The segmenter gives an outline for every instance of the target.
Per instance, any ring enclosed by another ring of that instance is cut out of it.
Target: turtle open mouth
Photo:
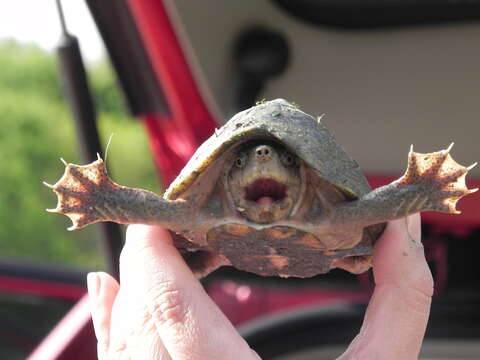
[[[287,193],[286,194],[287,187],[273,179],[262,178],[255,181],[251,184],[245,188],[246,199],[257,203],[261,205],[268,204],[272,204],[278,202],[282,200],[286,197]]]

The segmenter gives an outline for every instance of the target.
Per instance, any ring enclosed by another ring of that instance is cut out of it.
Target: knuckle
[[[186,322],[188,313],[188,307],[186,298],[183,292],[169,283],[164,283],[149,292],[149,303],[148,310],[153,320],[161,326],[165,325],[170,326],[175,326],[179,324],[183,324]]]
[[[408,280],[408,287],[410,290],[409,292],[414,300],[420,304],[429,304],[433,295],[434,289],[434,284],[432,275],[428,268],[424,270],[426,271],[419,272],[410,276]]]
[[[416,280],[414,284],[414,288],[419,292],[423,294],[428,297],[432,297],[434,289],[433,279],[431,274],[429,272],[428,275],[426,275],[417,279]]]

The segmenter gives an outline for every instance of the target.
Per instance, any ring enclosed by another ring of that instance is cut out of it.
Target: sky
[[[35,43],[46,50],[53,51],[60,35],[60,24],[58,15],[56,9],[56,0],[0,0],[0,40],[7,38],[13,38],[23,43]],[[84,0],[63,0],[63,4],[67,27],[70,33],[78,37],[79,39],[83,57],[89,62],[94,62],[104,56],[105,52],[101,39],[97,31]]]

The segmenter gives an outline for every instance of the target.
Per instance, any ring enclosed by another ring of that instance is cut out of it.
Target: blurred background
[[[1,220],[1,255],[12,256],[61,264],[94,267],[103,266],[103,260],[92,230],[69,233],[65,231],[66,221],[38,210],[54,205],[56,198],[42,185],[42,181],[55,183],[64,166],[58,160],[61,156],[69,162],[82,162],[77,144],[78,139],[71,113],[60,85],[58,63],[55,57],[55,47],[59,42],[61,33],[59,20],[54,1],[31,2],[33,1],[6,2],[2,4],[0,23],[0,55],[1,116],[4,126],[1,135],[1,152],[4,160],[1,164],[2,195]],[[109,153],[109,163],[118,178],[123,177],[122,181],[135,184],[158,192],[160,188],[155,172],[144,129],[141,124],[129,115],[101,40],[84,1],[66,2],[65,10],[69,28],[78,33],[85,59],[92,91],[98,114],[98,125],[102,142],[106,142],[110,135],[114,133],[113,143]]]
[[[312,115],[326,114],[322,120],[344,147],[360,164],[374,187],[387,183],[403,173],[410,143],[420,152],[440,151],[454,141],[453,157],[465,166],[478,160],[480,61],[480,5],[474,2],[417,0],[408,2],[373,0],[364,5],[348,0],[295,1],[271,0],[254,1],[118,0],[64,0],[62,13],[56,0],[0,2],[0,153],[0,359],[94,359],[95,345],[85,299],[85,278],[87,271],[103,269],[115,274],[124,229],[113,225],[99,225],[68,233],[69,219],[43,211],[54,206],[56,198],[41,182],[55,183],[64,168],[58,157],[77,164],[90,161],[97,151],[103,154],[110,135],[114,134],[108,152],[108,165],[115,182],[159,192],[174,178],[197,146],[229,117],[263,99],[287,98]],[[307,280],[262,278],[223,268],[202,281],[209,293],[264,359],[331,359],[342,351],[358,330],[371,289],[370,273],[356,277],[341,271]],[[436,282],[434,304],[423,353],[425,359],[478,359],[480,355],[480,287],[476,254],[480,253],[480,199],[476,194],[460,202],[461,216],[424,213],[424,245]],[[474,169],[467,180],[471,188],[480,185],[480,170]]]

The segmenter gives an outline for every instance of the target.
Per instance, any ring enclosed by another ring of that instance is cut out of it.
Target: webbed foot
[[[436,152],[424,154],[413,152],[413,146],[411,147],[408,158],[408,165],[405,174],[399,179],[393,182],[401,187],[403,185],[413,185],[415,190],[413,199],[409,199],[407,209],[402,209],[408,214],[420,211],[430,210],[448,213],[458,214],[461,212],[456,209],[456,202],[464,196],[477,191],[479,189],[467,189],[465,182],[465,177],[469,170],[473,168],[476,164],[466,167],[459,164],[451,157],[450,153],[453,143],[447,149]]]
[[[97,160],[87,165],[83,166],[72,164],[68,164],[62,159],[61,159],[66,167],[63,175],[57,183],[53,185],[44,182],[45,185],[52,189],[58,198],[57,208],[53,209],[47,209],[47,211],[66,215],[72,220],[73,225],[67,230],[75,230],[100,221],[112,221],[121,222],[120,214],[111,208],[111,204],[115,202],[115,198],[116,190],[123,188],[116,184],[108,177],[104,162],[99,155]]]

